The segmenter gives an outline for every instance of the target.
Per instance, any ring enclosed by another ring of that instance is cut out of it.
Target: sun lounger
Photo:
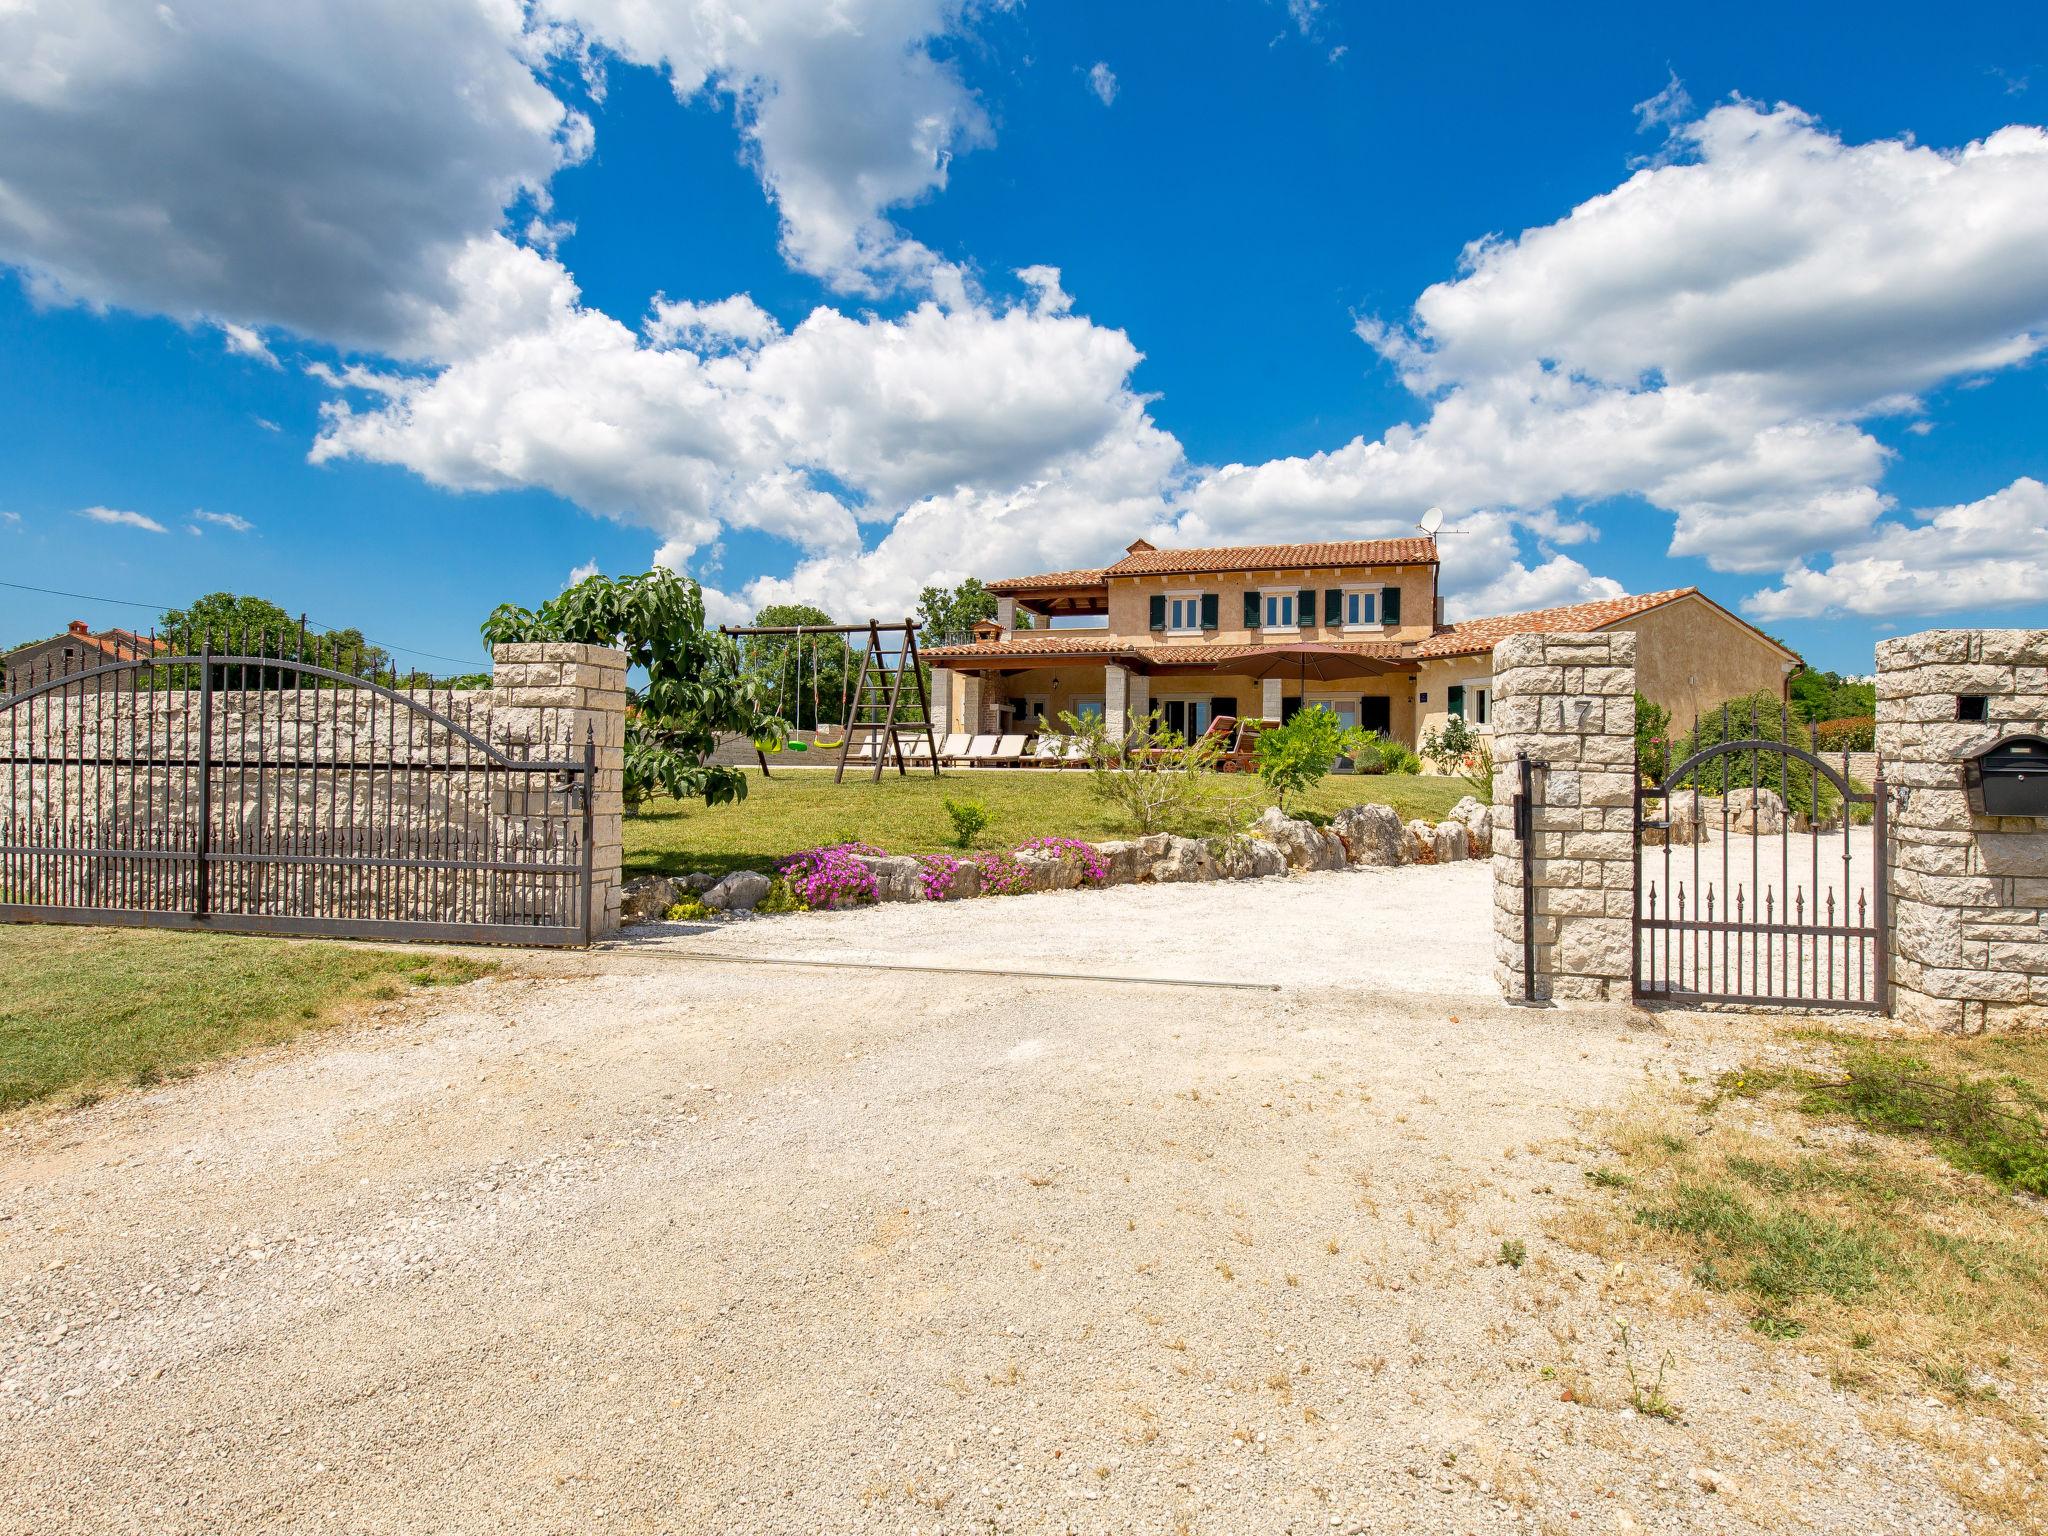
[[[994,749],[984,761],[991,766],[1013,766],[1021,763],[1025,755],[1026,737],[1022,734],[1008,734],[1000,737]]]
[[[1090,760],[1086,743],[1077,738],[1070,738],[1064,744],[1060,765],[1064,767],[1087,767]]]
[[[1038,737],[1032,757],[1037,766],[1057,767],[1061,761],[1063,742],[1057,735],[1045,734]]]
[[[957,761],[972,765],[983,765],[996,753],[998,738],[992,735],[974,735],[965,751]]]
[[[941,741],[939,747],[939,758],[942,764],[956,764],[966,756],[971,737],[963,733],[949,733]]]

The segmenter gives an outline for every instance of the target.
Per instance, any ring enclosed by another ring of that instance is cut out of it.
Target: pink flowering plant
[[[1022,882],[1023,870],[1013,855],[1007,852],[993,851],[975,854],[971,860],[981,872],[981,890],[984,895],[1014,894]]]
[[[922,888],[926,901],[944,901],[950,892],[964,861],[949,854],[936,854],[920,859]]]
[[[781,862],[779,872],[793,894],[810,907],[827,910],[876,900],[877,884],[874,874],[860,858],[882,856],[884,851],[871,845],[852,841],[803,850]]]
[[[1018,845],[1017,852],[1048,852],[1056,854],[1064,861],[1078,865],[1085,880],[1092,884],[1103,884],[1108,878],[1108,863],[1098,849],[1083,841],[1066,837],[1048,835],[1028,840]]]

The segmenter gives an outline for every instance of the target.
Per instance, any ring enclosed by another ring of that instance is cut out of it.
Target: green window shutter
[[[1448,714],[1462,719],[1465,715],[1465,688],[1461,685],[1452,685],[1448,688],[1446,698]]]
[[[1396,586],[1389,586],[1380,593],[1380,619],[1385,624],[1396,625],[1401,622],[1401,589]]]
[[[1152,631],[1163,631],[1166,624],[1167,598],[1163,595],[1152,595],[1149,600],[1149,626]]]
[[[1246,591],[1243,595],[1243,613],[1244,627],[1248,629],[1257,629],[1261,627],[1261,595],[1255,591]]]
[[[1303,589],[1297,593],[1297,622],[1302,628],[1314,626],[1318,594],[1312,589]]]
[[[1344,617],[1343,609],[1345,595],[1341,589],[1326,589],[1324,593],[1324,603],[1323,620],[1326,625],[1340,625]]]
[[[1201,628],[1206,631],[1216,631],[1220,626],[1220,599],[1216,593],[1206,593],[1201,596]]]

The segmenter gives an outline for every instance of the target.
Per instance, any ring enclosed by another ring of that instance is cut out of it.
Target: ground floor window
[[[1168,728],[1189,741],[1194,741],[1206,730],[1213,716],[1211,702],[1205,699],[1169,698],[1158,701],[1157,706]]]
[[[1490,711],[1490,679],[1474,679],[1463,685],[1466,701],[1466,717],[1469,723],[1482,727],[1489,723]]]
[[[1075,698],[1072,711],[1078,718],[1085,720],[1089,719],[1102,720],[1105,714],[1105,703],[1101,696]]]

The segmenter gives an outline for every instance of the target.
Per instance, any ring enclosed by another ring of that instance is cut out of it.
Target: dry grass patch
[[[1643,1099],[1599,1128],[1611,1154],[1588,1171],[1586,1197],[1553,1227],[1553,1235],[1610,1261],[1657,1260],[1683,1278],[1673,1303],[1721,1298],[1757,1336],[1820,1358],[1837,1385],[1861,1394],[1882,1426],[1923,1445],[1968,1505],[2019,1530],[2048,1530],[2048,1442],[2042,1421],[2048,1324],[2048,1038],[2022,1036],[1896,1041],[1811,1030],[1787,1032],[1758,1061],[1691,1091]],[[1928,1397],[1950,1405],[1955,1434],[1926,1427]]]

